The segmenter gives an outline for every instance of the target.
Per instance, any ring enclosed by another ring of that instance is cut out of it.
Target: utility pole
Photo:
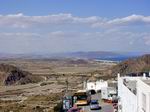
[[[68,87],[69,81],[68,83],[68,78],[67,76],[66,83],[66,93],[68,93]]]
[[[84,90],[84,79],[82,75],[82,86]]]

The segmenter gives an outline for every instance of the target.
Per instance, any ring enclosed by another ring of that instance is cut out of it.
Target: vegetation
[[[54,108],[54,112],[63,112],[63,109],[62,104],[63,106],[62,102],[58,103]]]

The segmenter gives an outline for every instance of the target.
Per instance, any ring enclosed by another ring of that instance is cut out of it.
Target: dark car
[[[101,105],[100,107],[98,100],[91,100],[90,107],[91,110],[97,110],[101,109]]]
[[[91,95],[97,94],[96,93],[96,91],[94,90],[90,90]]]
[[[83,109],[76,107],[78,106],[75,106],[71,108],[66,112],[81,112],[82,110]]]
[[[114,109],[117,109],[118,108],[118,104],[116,103],[113,104]]]

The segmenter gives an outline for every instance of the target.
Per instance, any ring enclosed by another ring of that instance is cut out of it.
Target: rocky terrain
[[[13,110],[15,112],[28,112],[26,111],[35,112],[53,112],[56,105],[60,102],[63,95],[64,95],[68,86],[68,91],[72,92],[83,88],[83,81],[90,80],[97,80],[102,79],[107,80],[111,80],[115,78],[118,72],[123,75],[134,72],[149,71],[150,69],[150,55],[145,55],[138,58],[129,59],[120,63],[116,62],[108,61],[103,61],[83,59],[73,58],[74,59],[69,58],[63,59],[24,59],[20,58],[16,59],[0,59],[0,66],[0,110],[7,111]]]
[[[118,73],[122,74],[120,75],[125,75],[131,73],[145,72],[149,72],[150,70],[150,54],[146,54],[148,55],[144,55],[140,57],[136,58],[132,58],[122,62],[115,66],[111,68],[112,72],[111,73],[112,75],[116,75]]]
[[[11,59],[0,59],[0,72],[0,79],[1,83],[0,88],[0,110],[3,112],[7,112],[11,111],[18,112],[52,112],[56,109],[58,108],[54,108],[61,100],[62,102],[62,98],[65,93],[65,92],[68,87],[68,91],[72,92],[83,88],[83,81],[90,79],[92,80],[95,79],[95,80],[100,79],[104,76],[103,71],[105,71],[109,68],[117,64],[114,62],[107,62],[91,60],[74,58],[73,59],[69,58],[65,59],[27,59],[21,58],[13,59],[15,58]],[[108,79],[110,77],[104,77]]]
[[[26,71],[24,71],[12,65],[6,64],[0,64],[0,85],[12,85],[25,84],[32,83],[36,83],[42,80],[42,78],[40,77],[33,76],[32,74]]]

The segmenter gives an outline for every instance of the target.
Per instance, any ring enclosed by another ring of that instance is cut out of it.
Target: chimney
[[[146,76],[146,73],[143,73],[143,77],[145,80]]]
[[[120,78],[120,73],[119,74],[118,72],[117,77]]]

